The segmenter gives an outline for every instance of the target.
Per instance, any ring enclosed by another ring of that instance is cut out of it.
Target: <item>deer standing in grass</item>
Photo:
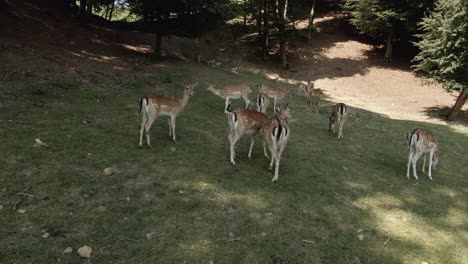
[[[336,131],[336,126],[338,126],[339,130],[338,135],[338,139],[343,138],[343,127],[346,120],[348,114],[348,110],[346,105],[343,103],[339,103],[335,105],[334,105],[332,109],[331,115],[329,117],[329,130],[331,130],[334,134]]]
[[[303,96],[307,98],[310,90],[313,89],[313,83],[312,81],[308,81],[307,85],[301,82],[298,87],[296,93],[293,94],[299,96]]]
[[[142,97],[139,101],[140,107],[140,112],[142,116],[142,121],[140,129],[140,135],[139,146],[142,147],[142,142],[144,129],[146,133],[147,145],[151,148],[149,131],[154,121],[160,116],[168,116],[169,130],[169,137],[173,137],[172,138],[175,144],[176,140],[175,129],[176,119],[179,113],[184,109],[187,104],[190,97],[194,95],[193,89],[197,86],[198,83],[196,83],[187,86],[184,91],[182,98],[167,97],[155,95],[146,95]]]
[[[289,106],[287,105],[278,109],[278,115],[269,119],[269,121],[261,128],[260,132],[264,142],[268,147],[270,151],[271,155],[271,161],[269,166],[269,170],[273,170],[273,163],[275,163],[274,177],[272,178],[272,182],[278,181],[279,174],[279,167],[282,154],[287,144],[290,134],[290,130],[287,119],[290,119],[291,117]]]
[[[246,134],[251,136],[251,142],[249,151],[248,158],[251,159],[251,154],[253,146],[255,141],[255,137],[261,128],[269,121],[269,117],[262,113],[254,110],[246,109],[237,109],[231,112],[230,105],[226,109],[227,115],[227,119],[229,126],[229,133],[228,137],[230,145],[230,162],[235,165],[236,163],[234,159],[235,157],[235,145],[242,135]],[[264,144],[264,153],[265,157],[269,158]]]
[[[251,90],[248,86],[244,84],[239,84],[241,85],[230,85],[224,86],[219,89],[215,89],[213,85],[209,85],[208,90],[217,95],[223,98],[225,98],[225,113],[227,113],[227,109],[230,99],[236,99],[243,98],[246,104],[246,108],[248,108],[250,101],[248,97],[248,96],[251,92]]]
[[[260,84],[256,86],[259,90],[259,92],[264,94],[269,97],[274,99],[274,113],[276,113],[276,102],[282,99],[287,96],[288,96],[294,93],[292,93],[276,87],[268,86],[261,84]]]
[[[425,153],[429,153],[429,171],[428,176],[432,181],[432,169],[435,170],[439,161],[438,146],[437,140],[431,132],[427,130],[418,128],[411,133],[407,133],[407,138],[409,145],[409,154],[407,168],[407,173],[406,175],[409,180],[410,176],[410,169],[411,163],[413,166],[413,175],[415,179],[418,179],[416,165],[419,158],[424,154],[423,169],[423,173],[425,173],[426,156]]]
[[[267,111],[268,106],[270,105],[270,101],[266,95],[262,93],[258,93],[260,94],[254,99],[254,104],[256,105],[257,109],[257,111],[264,113],[268,112]]]
[[[307,93],[307,84],[306,86],[303,82],[299,83],[299,85],[297,89],[297,93],[294,93],[294,95],[301,96],[305,96]]]

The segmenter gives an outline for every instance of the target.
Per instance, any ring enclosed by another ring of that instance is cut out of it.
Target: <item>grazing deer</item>
[[[318,107],[320,105],[321,97],[322,93],[320,89],[314,89],[308,92],[307,100],[308,99],[311,105],[312,103],[313,105],[313,101],[315,101],[315,105]]]
[[[176,118],[180,112],[184,109],[187,104],[189,97],[195,95],[193,90],[197,85],[199,83],[195,83],[186,87],[182,98],[165,97],[156,95],[146,95],[142,97],[139,101],[140,107],[140,112],[142,116],[142,121],[140,129],[140,135],[139,146],[142,147],[143,129],[146,133],[147,145],[151,148],[149,131],[154,121],[160,116],[168,116],[169,130],[169,137],[173,136],[172,137],[173,141],[176,142],[175,130],[175,126]]]
[[[257,108],[257,111],[264,113],[268,112],[267,111],[268,106],[270,105],[270,101],[266,95],[262,93],[258,93],[260,94],[254,99],[254,102]]]
[[[307,84],[306,86],[303,82],[299,83],[299,85],[297,89],[297,92],[295,93],[293,93],[293,95],[300,96],[305,96],[307,93]]]
[[[251,159],[251,155],[252,149],[254,145],[255,137],[258,132],[269,120],[268,116],[263,113],[254,110],[246,109],[237,109],[231,112],[230,105],[226,108],[227,114],[227,118],[229,126],[229,133],[228,137],[230,145],[230,162],[235,165],[236,163],[234,159],[235,157],[235,145],[240,138],[245,134],[251,135],[251,142],[249,151],[248,158]],[[264,153],[265,157],[269,158],[266,149],[264,144]]]
[[[292,95],[293,93],[284,90],[276,87],[268,86],[261,84],[260,84],[256,86],[259,90],[259,92],[264,94],[268,96],[269,97],[274,99],[274,113],[276,113],[276,104],[277,100],[280,100],[289,95]]]
[[[272,178],[272,182],[278,181],[279,167],[282,154],[287,144],[290,134],[290,130],[287,119],[291,118],[290,110],[288,105],[285,106],[278,109],[278,115],[272,118],[261,128],[260,132],[264,142],[268,147],[270,151],[271,155],[271,161],[269,166],[269,170],[272,170],[274,161],[275,163],[275,168],[274,177]]]
[[[423,169],[423,173],[425,173],[425,169],[426,157],[425,153],[429,153],[429,171],[428,176],[432,181],[432,174],[431,170],[434,169],[435,170],[439,161],[438,144],[436,139],[433,134],[429,131],[424,129],[417,128],[412,132],[407,134],[407,138],[409,145],[409,154],[407,168],[407,173],[406,175],[409,180],[410,176],[410,169],[411,163],[413,166],[413,175],[415,179],[418,179],[416,167],[417,162],[420,157],[424,155]]]
[[[333,132],[334,134],[336,131],[336,127],[338,124],[339,128],[338,139],[343,138],[342,130],[348,114],[348,110],[346,105],[343,103],[339,103],[334,106],[333,106],[331,115],[329,117],[329,130]]]
[[[250,101],[248,97],[248,96],[251,92],[251,90],[248,86],[244,84],[239,84],[241,85],[230,85],[224,86],[219,89],[215,89],[213,85],[209,85],[208,90],[217,95],[223,98],[225,98],[225,113],[227,113],[226,109],[227,109],[230,99],[236,99],[243,98],[246,104],[246,108],[248,108]]]

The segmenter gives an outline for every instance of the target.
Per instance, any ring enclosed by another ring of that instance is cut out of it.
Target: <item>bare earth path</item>
[[[334,101],[342,101],[356,107],[362,108],[385,115],[391,118],[431,122],[436,123],[447,123],[439,118],[442,110],[452,106],[456,99],[457,93],[447,93],[440,84],[423,85],[422,78],[411,70],[407,62],[387,64],[383,62],[380,54],[375,54],[373,46],[353,40],[338,31],[330,30],[330,24],[335,18],[330,16],[316,19],[315,24],[318,30],[315,34],[311,44],[301,43],[294,43],[294,49],[291,56],[294,68],[298,72],[285,74],[278,74],[267,68],[263,69],[268,77],[291,83],[301,81],[314,80],[317,87],[323,89],[326,95]],[[468,121],[467,105],[459,118],[460,123],[466,125]]]

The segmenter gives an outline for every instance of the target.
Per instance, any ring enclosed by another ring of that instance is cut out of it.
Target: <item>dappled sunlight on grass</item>
[[[25,103],[17,105],[14,100],[5,100],[2,120],[14,120],[4,124],[5,151],[1,153],[2,171],[0,195],[5,213],[5,236],[0,242],[0,247],[5,248],[0,254],[6,261],[21,259],[27,262],[53,262],[58,254],[65,261],[73,261],[71,256],[62,256],[63,248],[88,243],[93,247],[93,261],[102,263],[117,259],[130,259],[141,262],[194,263],[268,263],[272,257],[280,257],[287,263],[421,263],[466,263],[466,249],[462,246],[466,239],[466,185],[462,174],[464,161],[455,151],[464,154],[464,149],[458,143],[466,137],[466,131],[445,126],[391,119],[363,109],[352,108],[341,141],[327,130],[328,102],[317,112],[301,97],[288,98],[294,119],[291,123],[291,137],[281,162],[279,183],[272,184],[267,159],[262,156],[260,137],[254,147],[252,160],[248,160],[249,138],[244,136],[238,143],[236,152],[238,165],[229,164],[226,117],[222,112],[224,101],[204,89],[208,83],[218,84],[240,82],[253,86],[258,83],[266,83],[293,90],[294,85],[266,80],[261,76],[244,72],[234,75],[227,68],[202,66],[197,64],[176,68],[161,64],[156,67],[138,68],[139,74],[116,80],[121,88],[109,90],[80,89],[81,82],[65,80],[20,86],[17,92]],[[183,84],[197,79],[201,86],[177,120],[177,145],[168,138],[168,127],[166,118],[157,120],[151,131],[153,149],[137,147],[139,119],[137,99],[148,92],[180,97]],[[431,127],[439,137],[445,153],[432,181],[422,174],[419,181],[405,178],[407,147],[404,133],[416,126]],[[41,230],[47,228],[59,229],[65,237],[41,238]],[[11,209],[20,198],[27,213],[22,215]],[[32,147],[37,136],[51,146],[42,148]],[[102,175],[103,167],[114,167],[115,173],[109,176]],[[36,197],[20,197],[19,192],[33,193]],[[236,108],[245,104],[237,99],[233,103]],[[48,256],[34,254],[40,251]]]

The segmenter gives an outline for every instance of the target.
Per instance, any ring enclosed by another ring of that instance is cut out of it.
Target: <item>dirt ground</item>
[[[437,123],[447,123],[442,118],[454,103],[458,94],[457,92],[447,93],[440,84],[423,85],[423,79],[410,68],[408,61],[396,58],[392,64],[383,63],[382,54],[376,52],[374,46],[351,39],[343,33],[334,29],[335,16],[326,16],[315,19],[317,30],[311,44],[296,42],[292,51],[294,69],[298,71],[291,73],[278,73],[270,67],[264,67],[263,70],[268,77],[291,83],[310,80],[315,81],[315,87],[323,89],[326,95],[334,101],[344,102],[350,105],[382,114],[394,119],[399,119],[421,121]],[[466,126],[468,122],[468,106],[465,106],[456,123]],[[251,65],[251,70],[256,70],[255,65]]]

